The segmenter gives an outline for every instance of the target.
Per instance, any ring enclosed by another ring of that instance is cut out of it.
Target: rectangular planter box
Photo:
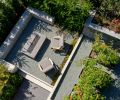
[[[113,43],[113,44],[120,47],[119,45],[120,43],[120,34],[116,33],[115,32],[110,30],[106,28],[93,23],[92,22],[93,17],[94,19],[95,12],[96,11],[92,12],[90,16],[87,20],[84,26],[83,33],[84,35],[92,39],[96,38],[95,37],[95,34],[98,33],[101,35],[102,35],[103,40],[111,42],[110,41],[114,42]]]

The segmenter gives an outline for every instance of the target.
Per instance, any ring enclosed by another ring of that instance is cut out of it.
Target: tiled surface
[[[15,64],[24,70],[38,78],[39,78],[49,83],[50,85],[52,81],[51,78],[52,78],[54,74],[53,72],[49,73],[49,75],[46,75],[42,72],[40,70],[38,66],[38,62],[42,59],[46,57],[50,57],[57,66],[59,67],[63,60],[68,49],[69,51],[69,45],[72,41],[73,40],[72,36],[68,35],[65,38],[65,47],[64,52],[59,53],[61,52],[56,53],[52,50],[51,50],[50,46],[51,38],[54,36],[56,36],[56,32],[60,29],[54,26],[48,25],[47,23],[41,22],[42,21],[35,18],[32,18],[31,20],[24,31],[23,32],[22,34],[15,45],[12,49],[8,56],[7,55],[6,60],[10,62]],[[47,36],[47,38],[43,45],[39,51],[37,56],[35,60],[32,59],[22,54],[20,51],[23,46],[27,40],[27,38],[31,35],[33,31],[37,31],[41,34],[43,34]]]

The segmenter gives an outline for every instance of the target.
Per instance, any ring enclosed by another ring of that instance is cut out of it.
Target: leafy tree
[[[28,5],[38,9],[42,10],[47,13],[55,17],[56,22],[63,27],[68,29],[72,31],[78,31],[80,32],[82,28],[85,21],[89,14],[89,12],[92,7],[91,3],[86,0],[81,0],[83,1],[79,0],[43,0],[42,2],[42,0],[34,2],[35,1],[29,0],[29,1],[27,0],[25,1],[29,4]],[[23,2],[25,3],[24,0]]]

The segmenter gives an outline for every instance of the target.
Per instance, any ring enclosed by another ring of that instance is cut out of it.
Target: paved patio
[[[51,39],[52,37],[57,35],[59,28],[55,26],[52,26],[44,22],[33,17],[25,29],[22,33],[22,34],[15,45],[12,49],[11,51],[6,58],[6,61],[8,61],[15,64],[20,68],[25,71],[46,82],[50,84],[52,83],[52,79],[54,75],[54,72],[52,71],[47,75],[40,71],[39,67],[38,66],[38,62],[42,59],[46,57],[48,57],[52,59],[55,64],[59,67],[61,64],[63,60],[66,55],[67,51],[69,50],[70,44],[71,43],[73,39],[71,35],[66,35],[65,40],[65,48],[63,52],[61,52],[55,53],[52,49],[51,51],[50,45]],[[39,51],[37,56],[35,60],[32,59],[28,57],[20,52],[22,48],[27,40],[27,38],[35,31],[36,31],[47,36],[47,40],[44,43],[42,47]]]
[[[58,86],[57,90],[54,94],[52,98],[52,100],[64,100],[64,97],[70,94],[71,93],[73,88],[75,84],[77,84],[79,77],[79,76],[81,72],[83,67],[78,64],[78,62],[86,57],[88,57],[92,49],[92,41],[85,37],[83,37],[83,39],[80,44],[79,43],[78,49],[75,55],[71,64],[67,70],[68,71],[64,73],[66,73],[63,80],[61,82],[60,86]]]
[[[24,80],[24,81],[20,88],[16,94],[13,100],[47,100],[47,98],[50,92],[35,84],[27,80]]]

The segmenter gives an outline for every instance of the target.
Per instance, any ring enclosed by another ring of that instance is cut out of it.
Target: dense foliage
[[[84,23],[89,14],[89,12],[92,7],[91,2],[90,4],[89,0],[33,0],[3,0],[1,1],[0,2],[0,43],[4,40],[9,33],[13,26],[16,22],[21,14],[22,14],[24,10],[27,6],[32,6],[30,7],[36,8],[45,12],[49,14],[54,17],[55,17],[55,21],[64,28],[68,28],[66,29],[73,31],[77,32],[76,31],[80,32],[82,29]]]
[[[117,51],[111,48],[113,47],[109,46],[102,41],[101,40],[99,36],[97,36],[95,41],[93,45],[93,51],[97,53],[97,58],[96,58],[98,62],[99,63],[100,63],[108,67],[112,67],[117,64],[120,63],[120,59],[119,55]]]
[[[112,80],[112,79],[109,74],[108,74],[100,69],[94,66],[98,66],[95,64],[97,64],[94,59],[89,59],[85,61],[85,66],[86,66],[83,71],[80,77],[79,82],[74,88],[72,94],[72,100],[105,100],[105,98],[101,93],[102,89],[103,90],[111,84]]]
[[[9,33],[12,28],[21,14],[21,13],[23,10],[22,4],[21,6],[20,3],[16,0],[0,0],[0,45],[2,42],[6,37]]]
[[[22,77],[17,74],[11,74],[8,72],[7,71],[4,65],[0,65],[0,100],[11,100],[12,97],[16,91],[16,90],[18,87],[22,82]]]
[[[103,0],[99,10],[99,14],[100,12],[101,16],[105,16],[107,18],[111,19],[111,17],[120,17],[120,0]]]
[[[2,90],[7,81],[8,77],[9,79],[9,74],[6,69],[3,65],[0,65],[0,96],[2,94]]]
[[[31,0],[29,1],[25,0],[25,1],[23,0],[24,4],[28,4],[28,5],[38,9],[42,10],[47,13],[55,17],[55,20],[57,23],[65,28],[66,28],[72,31],[81,31],[82,28],[85,21],[88,16],[90,9],[92,8],[91,3],[86,0],[42,0],[44,1],[40,0],[38,1],[36,0],[36,2]]]

